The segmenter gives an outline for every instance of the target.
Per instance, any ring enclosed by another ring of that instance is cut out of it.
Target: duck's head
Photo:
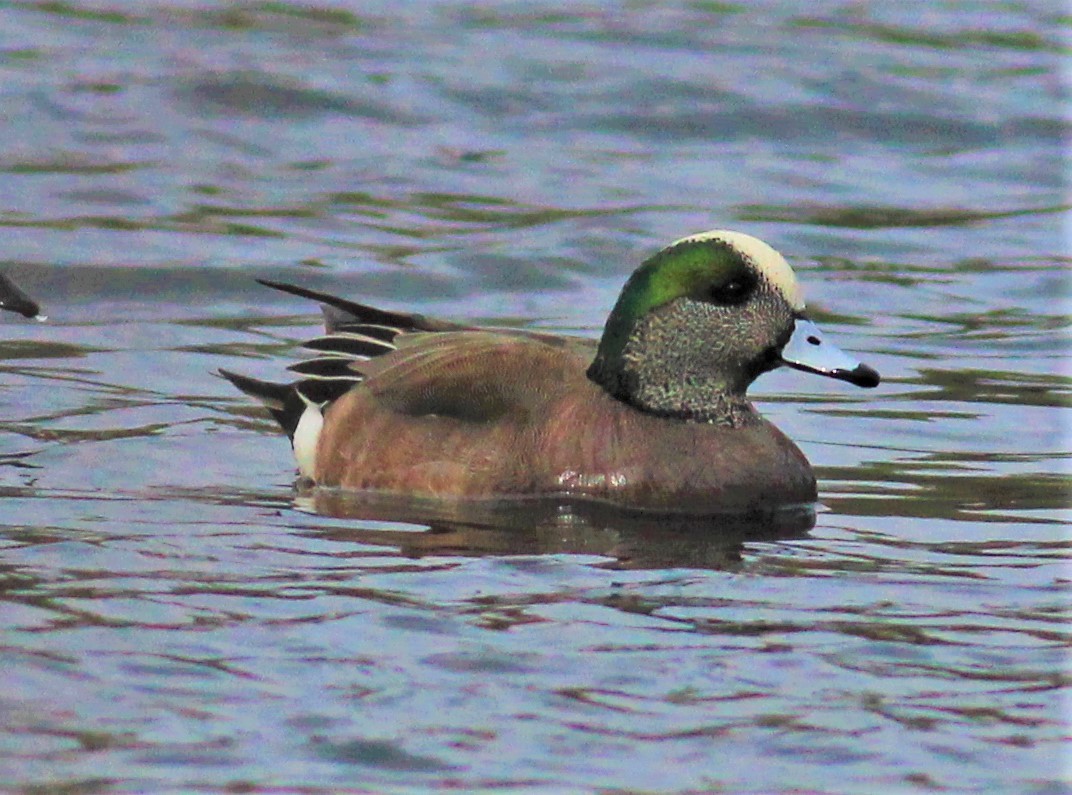
[[[0,272],[0,309],[16,312],[27,318],[35,318],[39,320],[47,319],[40,314],[40,307],[4,274]]]
[[[742,424],[755,415],[744,396],[748,386],[759,374],[783,365],[873,388],[880,382],[878,372],[854,360],[826,341],[817,326],[805,317],[803,295],[792,270],[781,254],[762,241],[744,233],[716,230],[677,240],[644,262],[629,278],[608,320],[588,376],[615,397],[650,413],[700,421]]]

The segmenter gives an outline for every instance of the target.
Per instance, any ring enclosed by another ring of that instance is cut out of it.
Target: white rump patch
[[[718,240],[726,243],[736,250],[753,266],[755,270],[783,295],[793,310],[798,312],[804,309],[805,304],[802,290],[792,269],[781,254],[762,240],[744,233],[727,230],[713,230],[688,236],[672,244],[713,240]]]
[[[307,406],[299,419],[293,438],[293,450],[300,474],[307,479],[315,481],[315,465],[317,448],[324,421],[321,408],[307,399],[298,393]]]

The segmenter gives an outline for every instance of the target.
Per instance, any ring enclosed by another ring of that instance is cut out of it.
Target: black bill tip
[[[836,377],[863,388],[873,388],[878,386],[881,381],[880,375],[876,370],[865,364],[859,364],[856,368],[850,371],[840,371],[834,376]]]
[[[12,311],[28,318],[33,318],[40,315],[40,307],[4,274],[0,273],[0,309]]]

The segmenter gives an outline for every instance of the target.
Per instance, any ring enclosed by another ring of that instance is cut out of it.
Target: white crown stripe
[[[726,230],[712,230],[707,232],[691,235],[674,242],[671,246],[687,242],[698,242],[717,240],[724,242],[736,250],[751,263],[755,270],[783,295],[794,311],[803,311],[805,304],[803,292],[792,269],[781,254],[763,241],[748,234]]]

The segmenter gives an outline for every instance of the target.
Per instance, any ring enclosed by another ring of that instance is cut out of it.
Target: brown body
[[[562,495],[666,512],[769,514],[783,507],[815,501],[815,477],[801,450],[753,409],[745,394],[756,376],[782,365],[872,388],[880,382],[878,373],[825,343],[821,332],[805,315],[802,295],[786,259],[762,241],[739,232],[716,230],[678,240],[647,259],[628,279],[606,323],[601,341],[479,328],[372,307],[293,285],[263,282],[282,291],[322,302],[327,334],[303,344],[320,355],[290,367],[304,378],[291,384],[277,384],[223,372],[238,387],[262,400],[291,438],[300,473],[321,487],[453,500],[492,500]]]
[[[317,450],[314,476],[318,485],[446,498],[481,498],[562,494],[655,509],[739,511],[814,501],[817,492],[811,468],[801,451],[779,430],[756,414],[743,428],[655,416],[615,399],[585,375],[595,347],[585,340],[483,331],[407,335],[398,350],[360,364],[365,380],[327,407]]]

